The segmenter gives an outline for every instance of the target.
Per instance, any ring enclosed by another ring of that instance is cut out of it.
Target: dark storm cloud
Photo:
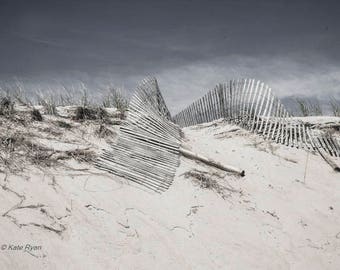
[[[340,62],[339,50],[340,46],[340,4],[336,1],[211,1],[126,1],[61,1],[32,1],[0,0],[0,77],[6,79],[15,76],[28,80],[32,83],[50,78],[61,80],[81,80],[92,83],[96,81],[103,84],[107,81],[113,81],[118,84],[126,83],[129,88],[133,87],[139,79],[149,74],[158,75],[166,95],[175,103],[177,93],[186,96],[199,93],[209,83],[234,77],[256,76],[269,81],[276,88],[281,87],[282,94],[295,86],[285,86],[282,80],[296,82],[295,90],[302,83],[295,78],[307,78],[317,76],[320,72],[327,82],[339,83],[338,70]],[[305,92],[314,91],[312,85],[300,90]],[[314,79],[315,89],[320,86],[321,81]],[[331,74],[324,73],[331,70]]]

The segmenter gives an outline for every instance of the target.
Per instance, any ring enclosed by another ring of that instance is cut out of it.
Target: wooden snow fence
[[[251,79],[240,79],[218,84],[215,88],[180,112],[173,118],[174,122],[183,127],[195,125],[208,122],[222,118],[233,124],[236,124],[253,132],[262,135],[265,139],[269,139],[288,146],[313,150],[321,149],[332,157],[340,157],[340,149],[339,142],[331,136],[322,134],[314,134],[312,130],[302,122],[294,119],[277,97],[273,94],[272,89],[262,82]]]
[[[95,164],[98,168],[127,179],[157,192],[167,191],[173,180],[179,163],[179,154],[188,155],[187,151],[180,148],[181,139],[180,132],[180,127],[190,126],[208,122],[222,118],[226,119],[229,123],[236,124],[250,131],[261,135],[265,138],[284,145],[311,150],[317,150],[335,170],[339,170],[339,166],[330,157],[340,157],[340,149],[339,142],[329,134],[317,132],[302,122],[293,118],[285,108],[277,97],[273,95],[271,88],[261,82],[250,79],[232,80],[226,83],[219,84],[212,90],[172,118],[162,96],[156,78],[147,78],[140,84],[130,102],[127,119],[120,129],[120,134],[116,143],[111,145],[111,150],[105,150]],[[244,171],[217,163],[217,167],[244,175]],[[211,161],[201,157],[197,159],[209,165]],[[197,158],[197,155],[190,154],[191,157]]]
[[[96,162],[96,166],[101,169],[141,185],[157,192],[161,192],[167,190],[173,181],[176,170],[179,164],[180,128],[171,121],[171,116],[162,96],[156,78],[146,78],[138,87],[130,102],[128,112],[126,123],[120,128],[120,133],[116,144],[112,144],[110,150],[105,150]]]

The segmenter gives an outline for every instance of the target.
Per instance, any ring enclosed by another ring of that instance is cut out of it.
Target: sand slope
[[[239,167],[246,171],[246,177],[240,178],[183,158],[173,184],[168,191],[162,194],[157,194],[132,185],[124,180],[96,169],[91,164],[66,159],[63,166],[41,168],[28,164],[24,171],[13,175],[0,172],[0,246],[7,245],[5,249],[0,251],[0,269],[340,269],[340,174],[335,172],[317,155],[309,154],[305,151],[265,142],[259,137],[237,127],[221,122],[215,122],[196,127],[184,129],[186,147],[194,151],[223,163]],[[98,154],[107,142],[88,134],[91,126],[84,128],[81,123],[67,144],[54,143],[41,139],[42,144],[61,149],[73,149],[69,144],[90,148]],[[194,179],[185,174],[193,169],[218,182],[218,190],[200,187]],[[9,250],[9,245],[22,245],[24,250]],[[25,250],[26,244],[42,247],[36,250]]]

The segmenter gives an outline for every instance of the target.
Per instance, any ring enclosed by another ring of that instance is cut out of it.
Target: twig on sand
[[[303,183],[305,184],[306,175],[307,171],[308,162],[309,156],[309,152],[307,151],[306,163],[305,163],[304,178]]]

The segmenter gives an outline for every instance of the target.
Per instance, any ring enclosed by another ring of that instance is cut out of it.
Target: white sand
[[[70,161],[66,162],[70,169],[29,167],[19,175],[9,175],[5,181],[5,174],[0,172],[0,183],[9,189],[0,189],[0,213],[4,214],[13,207],[6,216],[0,217],[0,246],[7,245],[6,250],[0,250],[0,269],[241,269],[340,269],[340,174],[333,171],[320,157],[301,150],[265,142],[260,138],[236,127],[222,123],[214,124],[209,123],[200,127],[184,129],[187,146],[194,151],[223,163],[239,167],[247,172],[243,179],[183,158],[173,184],[168,191],[160,195],[129,184],[122,179],[98,170],[87,164]],[[214,191],[200,188],[182,174],[193,169],[226,175],[221,183],[240,191],[227,193],[224,199]],[[92,144],[96,152],[106,142],[85,135],[84,148]],[[25,250],[26,244],[41,246],[41,250],[23,251],[8,250],[9,245],[23,245]],[[80,148],[81,136],[76,136],[78,129],[68,141]],[[14,208],[22,200],[21,208]],[[62,150],[67,145],[58,145]],[[54,142],[47,145],[54,147]]]

